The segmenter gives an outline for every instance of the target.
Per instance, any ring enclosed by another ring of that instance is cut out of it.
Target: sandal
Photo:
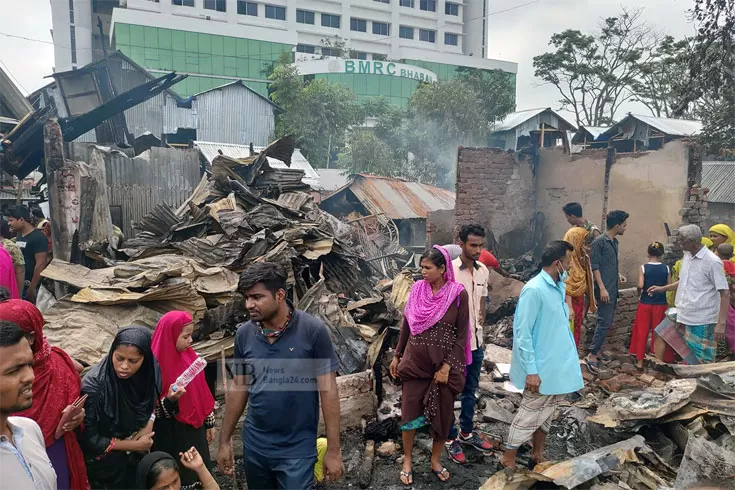
[[[444,482],[448,481],[450,479],[450,475],[447,469],[443,467],[442,466],[441,470],[431,470],[432,472],[436,477],[439,481]],[[440,475],[446,475],[446,479],[442,479]]]
[[[597,374],[599,371],[599,362],[597,361],[592,361],[588,358],[585,358],[584,362],[588,369],[592,374]]]
[[[400,474],[400,479],[404,486],[408,486],[413,484],[412,473],[412,471],[401,471]]]

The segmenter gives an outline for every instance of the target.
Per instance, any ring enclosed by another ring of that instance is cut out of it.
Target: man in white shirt
[[[485,231],[480,225],[466,225],[460,229],[460,239],[461,255],[452,262],[456,281],[463,285],[468,294],[472,357],[472,364],[468,365],[465,386],[461,395],[460,430],[454,421],[446,445],[449,458],[457,464],[466,464],[466,459],[461,444],[468,444],[483,452],[492,450],[492,443],[473,429],[473,418],[477,400],[475,393],[478,387],[481,367],[484,358],[483,339],[483,329],[488,291],[489,270],[479,260],[485,241]]]
[[[678,336],[657,329],[657,333],[683,357],[687,357],[684,349],[688,349],[701,364],[715,362],[717,341],[716,337],[724,336],[730,296],[729,289],[721,260],[701,243],[702,233],[698,225],[684,225],[678,231],[679,242],[685,253],[682,262],[678,281],[666,286],[654,286],[649,289],[649,293],[657,293],[677,289],[675,303],[677,310],[677,323],[681,325]]]
[[[10,414],[28,409],[32,403],[32,388],[34,379],[33,364],[33,356],[30,345],[22,329],[11,322],[0,322],[0,476],[0,490],[57,490],[56,473],[47,454],[44,439],[40,428],[35,421],[24,417],[11,417]]]

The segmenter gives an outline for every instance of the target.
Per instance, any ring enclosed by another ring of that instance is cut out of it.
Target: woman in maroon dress
[[[441,482],[450,479],[450,473],[440,464],[440,457],[454,417],[453,408],[456,395],[463,390],[465,381],[465,366],[471,362],[469,336],[469,319],[468,296],[462,285],[454,281],[454,274],[448,251],[436,246],[421,257],[422,279],[413,286],[406,305],[404,319],[395,356],[390,367],[391,375],[402,380],[402,433],[404,453],[404,460],[400,478],[404,485],[412,484],[412,453],[416,429],[427,425],[433,439],[431,462],[431,470]]]

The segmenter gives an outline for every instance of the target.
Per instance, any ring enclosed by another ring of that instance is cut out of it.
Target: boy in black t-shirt
[[[31,215],[28,207],[20,205],[7,209],[8,225],[17,233],[16,243],[23,254],[25,261],[25,278],[22,298],[35,304],[36,296],[41,280],[41,273],[47,265],[48,253],[48,241],[42,230],[37,230],[31,222]]]

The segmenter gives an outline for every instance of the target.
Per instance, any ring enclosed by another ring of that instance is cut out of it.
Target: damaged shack
[[[373,234],[382,236],[373,239],[377,247],[384,249],[390,241],[412,252],[422,253],[426,245],[427,230],[426,221],[429,212],[454,209],[456,195],[450,191],[415,182],[410,182],[400,179],[383,177],[366,174],[356,174],[348,184],[322,201],[320,208],[350,223],[366,223],[361,228],[374,228]]]

